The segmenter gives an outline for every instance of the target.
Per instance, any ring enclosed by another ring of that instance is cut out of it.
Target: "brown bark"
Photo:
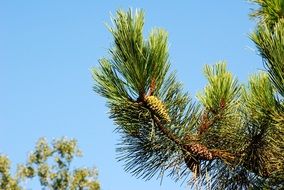
[[[153,95],[154,92],[156,87],[156,80],[154,79],[152,79],[150,84],[149,91],[149,95],[148,93],[149,96]]]

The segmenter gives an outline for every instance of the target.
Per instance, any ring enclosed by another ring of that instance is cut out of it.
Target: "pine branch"
[[[202,143],[210,149],[217,149],[226,150],[233,153],[238,153],[242,147],[238,145],[239,138],[239,134],[242,128],[241,122],[240,109],[240,87],[238,84],[237,80],[233,78],[232,74],[226,70],[226,66],[224,62],[220,62],[213,66],[205,66],[204,73],[208,80],[208,85],[204,88],[204,92],[197,95],[203,106],[203,111],[198,128],[200,138]]]
[[[114,120],[117,127],[116,131],[121,134],[121,142],[117,150],[120,154],[119,160],[125,160],[125,169],[134,175],[148,180],[157,174],[161,177],[168,171],[171,176],[180,179],[188,174],[188,168],[196,175],[196,179],[203,184],[208,173],[212,176],[212,189],[262,188],[269,184],[275,187],[281,187],[280,181],[283,177],[283,165],[284,155],[283,150],[283,113],[284,109],[283,100],[283,52],[283,26],[282,10],[266,9],[271,4],[256,0],[264,8],[255,15],[262,17],[267,12],[269,16],[274,10],[279,17],[270,18],[259,24],[258,30],[252,37],[264,59],[269,74],[269,78],[263,74],[252,78],[247,88],[243,90],[231,73],[226,70],[226,65],[223,61],[213,66],[205,66],[204,72],[209,84],[204,88],[204,92],[197,95],[201,104],[193,103],[188,94],[183,92],[182,85],[176,80],[175,73],[169,73],[167,35],[165,31],[157,29],[150,34],[147,41],[143,37],[144,14],[140,11],[132,12],[118,11],[114,20],[114,26],[109,28],[114,37],[114,44],[110,50],[111,58],[100,60],[100,67],[93,69],[93,76],[96,82],[94,88],[97,93],[106,98],[110,112],[110,118]]]
[[[183,146],[182,145],[178,137],[175,135],[168,129],[163,126],[158,118],[158,117],[153,114],[152,113],[152,117],[155,123],[158,128],[163,134],[177,145],[179,146]]]

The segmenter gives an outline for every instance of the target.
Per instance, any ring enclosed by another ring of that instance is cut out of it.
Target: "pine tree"
[[[110,57],[99,60],[100,66],[92,70],[92,74],[95,81],[94,91],[100,95],[106,98],[110,116],[116,125],[117,132],[122,136],[117,150],[120,156],[119,160],[125,161],[125,170],[136,176],[147,180],[156,175],[160,177],[167,173],[176,180],[185,179],[201,186],[209,185],[213,189],[273,189],[284,188],[284,88],[284,0],[253,0],[259,5],[259,9],[252,13],[252,17],[257,19],[258,25],[250,37],[256,45],[262,58],[267,72],[261,72],[251,77],[247,85],[241,85],[237,80],[226,68],[226,63],[220,62],[212,66],[205,65],[204,72],[208,82],[203,92],[197,95],[199,101],[195,102],[191,99],[188,93],[183,92],[182,84],[177,81],[175,73],[170,71],[170,66],[167,42],[167,33],[161,29],[154,29],[146,40],[143,36],[144,15],[143,11],[125,11],[119,10],[113,20],[113,26],[108,27],[114,38],[114,42],[109,51]]]

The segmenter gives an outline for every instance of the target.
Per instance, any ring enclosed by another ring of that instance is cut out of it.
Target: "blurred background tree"
[[[125,169],[134,175],[148,180],[154,176],[163,177],[166,173],[176,180],[188,179],[191,184],[208,187],[210,189],[278,189],[284,188],[284,105],[283,101],[284,95],[284,0],[253,0],[259,7],[251,14],[252,18],[256,18],[258,24],[255,30],[250,36],[258,49],[266,70],[252,76],[247,85],[241,85],[237,80],[226,68],[226,62],[220,62],[212,66],[205,65],[204,73],[208,83],[202,92],[197,95],[198,101],[194,102],[187,93],[183,92],[182,84],[176,80],[175,72],[170,72],[170,65],[167,41],[167,33],[161,29],[154,29],[146,40],[143,35],[144,15],[143,11],[125,11],[119,10],[113,20],[113,26],[108,27],[114,38],[113,46],[109,50],[110,56],[99,61],[100,66],[91,70],[95,81],[94,91],[105,98],[110,111],[110,118],[115,121],[117,132],[121,134],[121,141],[117,150],[120,156],[119,160],[125,160]]]
[[[44,138],[40,138],[37,143],[34,151],[32,151],[28,157],[27,163],[18,165],[17,172],[15,176],[12,175],[10,171],[10,162],[7,156],[0,155],[0,188],[4,190],[20,190],[24,189],[21,184],[28,179],[38,178],[43,189],[54,190],[99,190],[100,186],[97,179],[98,173],[96,168],[84,168],[70,169],[71,163],[75,157],[82,156],[82,151],[78,148],[76,140],[64,138],[54,140],[51,145]]]

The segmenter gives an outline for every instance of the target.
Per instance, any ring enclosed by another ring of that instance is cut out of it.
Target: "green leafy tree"
[[[106,98],[110,116],[114,121],[117,131],[122,136],[117,150],[120,156],[119,160],[125,161],[125,169],[137,177],[141,177],[147,180],[156,175],[162,177],[165,173],[177,180],[186,179],[193,183],[213,189],[279,189],[284,188],[284,105],[283,101],[284,95],[284,0],[254,0],[260,6],[252,15],[258,22],[255,32],[251,33],[251,38],[256,45],[263,60],[267,72],[261,72],[251,77],[247,85],[240,85],[236,78],[226,69],[226,63],[220,62],[213,66],[205,66],[204,73],[208,83],[202,92],[197,95],[199,101],[195,102],[191,99],[188,93],[183,92],[182,84],[176,80],[175,72],[171,72],[169,58],[167,40],[167,33],[161,29],[154,29],[146,40],[143,36],[144,15],[143,11],[126,11],[118,10],[113,20],[113,26],[108,27],[115,41],[109,51],[110,57],[99,60],[100,66],[92,70],[92,74],[95,81],[94,91],[100,95]]]
[[[13,190],[19,190],[21,189],[16,178],[13,177],[10,172],[10,161],[7,156],[1,155],[0,156],[0,189]]]
[[[31,179],[35,177],[39,180],[41,185],[43,189],[56,190],[99,190],[100,186],[97,180],[97,176],[98,174],[96,168],[78,168],[70,171],[70,164],[74,158],[82,155],[81,151],[77,146],[76,140],[63,138],[59,139],[53,141],[51,145],[43,138],[38,140],[36,145],[35,150],[30,153],[27,163],[25,164],[18,165],[17,172],[14,178],[10,172],[10,162],[8,158],[4,155],[0,155],[0,185],[1,189],[10,190],[20,190],[24,189],[20,184],[27,179]]]

